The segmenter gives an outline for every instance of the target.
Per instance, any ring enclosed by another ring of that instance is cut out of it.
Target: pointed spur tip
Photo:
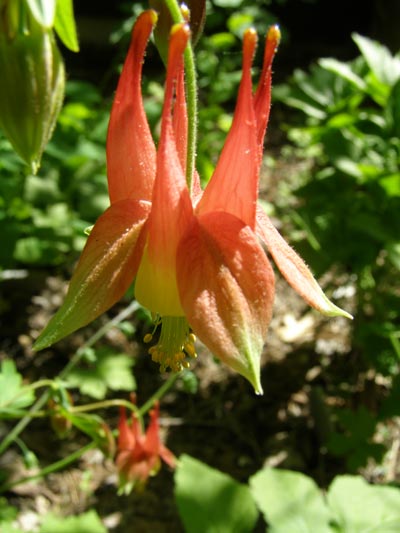
[[[269,42],[273,42],[275,45],[276,48],[278,46],[281,39],[281,33],[280,28],[278,24],[275,24],[269,28],[267,35],[267,41]]]
[[[337,317],[341,316],[348,319],[353,320],[353,316],[351,314],[332,303],[327,297],[326,300],[326,305],[321,310],[320,308],[320,312],[327,316],[333,317]]]

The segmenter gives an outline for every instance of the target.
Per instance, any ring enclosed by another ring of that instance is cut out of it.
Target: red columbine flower
[[[149,477],[157,473],[161,465],[161,459],[174,469],[176,460],[172,452],[166,448],[164,444],[160,441],[159,430],[159,405],[157,402],[155,406],[150,412],[150,422],[145,434],[143,431],[140,422],[133,412],[132,417],[132,423],[130,427],[127,422],[125,408],[120,408],[120,418],[118,427],[119,431],[116,464],[119,476],[119,483],[120,491],[128,494],[134,487],[143,488]]]
[[[141,91],[141,71],[146,44],[156,19],[154,11],[146,11],[136,21],[129,50],[119,82],[111,114],[107,142],[108,181],[111,206],[96,222],[78,264],[63,305],[36,342],[36,349],[44,348],[93,320],[120,299],[135,278],[136,299],[157,316],[161,326],[160,341],[148,351],[163,369],[169,367],[176,371],[188,365],[188,358],[195,356],[193,331],[217,357],[249,380],[258,394],[262,392],[260,381],[260,357],[271,316],[274,296],[274,273],[261,244],[261,240],[287,280],[311,306],[328,315],[350,316],[328,300],[302,260],[287,244],[257,204],[259,175],[264,138],[270,106],[272,60],[279,40],[279,30],[275,25],[268,31],[262,72],[256,92],[252,91],[251,68],[257,37],[254,30],[245,31],[243,45],[243,72],[233,123],[213,176],[203,193],[196,173],[190,191],[185,180],[187,125],[182,56],[190,34],[186,24],[175,25],[171,31],[160,139],[156,150],[144,110]]]

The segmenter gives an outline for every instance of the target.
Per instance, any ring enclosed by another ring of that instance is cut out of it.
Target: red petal
[[[268,122],[271,102],[271,87],[272,65],[273,59],[277,49],[280,39],[280,31],[278,26],[274,25],[269,30],[267,36],[264,55],[263,67],[256,93],[254,99],[255,112],[257,121],[257,138],[260,150],[260,156],[262,155],[264,138]]]
[[[120,415],[118,427],[118,451],[133,450],[135,446],[135,439],[130,427],[128,426],[126,416],[126,410],[124,407],[120,407]]]
[[[221,211],[228,212],[238,217],[251,227],[255,228],[255,215],[258,192],[258,185],[260,161],[256,135],[257,127],[256,118],[254,113],[251,76],[251,65],[256,43],[256,33],[250,30],[244,34],[243,51],[243,73],[235,112],[232,125],[213,176],[206,188],[197,208],[198,213],[202,214],[213,211]]]
[[[86,325],[108,309],[122,297],[135,277],[142,254],[144,239],[141,234],[150,209],[149,204],[142,203],[131,200],[123,200],[112,205],[97,221],[88,239],[70,283],[67,295],[62,306],[38,338],[34,346],[37,351],[50,345],[76,330]]]
[[[174,455],[171,451],[166,448],[160,440],[159,429],[159,403],[157,402],[154,407],[150,412],[150,422],[146,434],[146,451],[150,456],[155,455],[161,457],[169,466],[173,468],[176,463],[176,459]]]
[[[225,213],[210,213],[200,217],[192,226],[182,240],[178,250],[177,269],[179,290],[182,305],[193,331],[211,351],[225,363],[248,379],[258,393],[262,392],[260,381],[260,357],[271,316],[274,296],[274,275],[268,260],[252,230],[241,221],[232,215]]]
[[[181,61],[177,81],[176,96],[173,113],[173,125],[177,149],[182,168],[184,175],[186,172],[187,144],[188,122],[184,80],[184,76],[183,61]]]
[[[146,452],[150,454],[154,454],[158,455],[159,449],[160,440],[159,435],[159,425],[158,421],[159,415],[159,404],[157,401],[153,408],[150,412],[150,422],[147,429],[146,434],[146,442],[145,444]]]
[[[185,25],[175,25],[172,30],[170,42],[166,84],[162,119],[160,140],[157,155],[157,173],[153,190],[152,209],[148,224],[148,239],[143,259],[137,277],[135,289],[136,298],[146,307],[152,311],[161,315],[178,316],[183,313],[180,305],[176,283],[176,251],[178,243],[192,215],[192,207],[190,197],[181,163],[179,159],[172,122],[172,103],[174,92],[174,86],[180,67],[183,53],[189,37],[189,28]]]
[[[264,242],[268,250],[282,274],[290,285],[292,286],[307,303],[321,312],[329,316],[336,316],[341,315],[349,318],[353,318],[349,314],[335,305],[326,297],[321,288],[304,262],[301,258],[288,244],[279,233],[263,210],[259,207],[257,211],[257,233]]]
[[[141,88],[141,79],[143,58],[148,39],[156,20],[156,13],[150,10],[141,14],[136,22],[133,30],[131,43],[119,81],[111,113],[107,139],[107,166],[109,193],[112,203],[127,198],[142,200],[150,200],[155,176],[156,153],[154,144],[144,109]]]

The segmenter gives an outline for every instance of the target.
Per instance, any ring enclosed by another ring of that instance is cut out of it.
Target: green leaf
[[[54,241],[32,236],[19,239],[16,244],[13,256],[18,261],[28,264],[44,265],[51,264],[61,264],[65,259],[65,255],[68,250],[68,246],[66,243]]]
[[[61,409],[60,414],[72,423],[72,425],[90,437],[102,451],[106,451],[109,443],[108,438],[109,436],[106,430],[106,425],[102,418],[96,415],[85,413],[79,413],[75,414],[70,412],[66,409]]]
[[[57,4],[56,9],[54,25],[57,33],[64,45],[73,52],[79,52],[79,46],[73,8],[73,0],[57,0]]]
[[[44,520],[40,529],[40,533],[107,533],[106,529],[102,523],[96,511],[91,510],[83,514],[77,516],[63,517],[58,517],[51,515],[47,515]]]
[[[0,524],[4,525],[2,524],[5,522],[12,522],[17,517],[18,513],[18,511],[16,507],[12,505],[10,505],[6,498],[2,497],[0,499]]]
[[[400,242],[395,242],[397,243],[390,243],[386,246],[386,250],[388,254],[388,258],[395,267],[399,270],[400,270]],[[399,190],[399,194],[400,196],[400,192]]]
[[[92,397],[99,400],[104,399],[108,389],[116,391],[122,390],[127,391],[132,391],[136,389],[136,383],[132,374],[131,368],[134,363],[133,359],[126,354],[116,354],[108,349],[104,348],[96,352],[96,361],[85,368],[76,368],[71,371],[67,379],[68,383],[73,387],[78,387],[81,393]]]
[[[217,6],[223,8],[236,8],[240,6],[243,2],[243,0],[214,0],[213,4],[214,3]]]
[[[330,514],[321,492],[313,480],[301,473],[285,470],[266,468],[258,472],[250,478],[249,483],[254,498],[270,527],[271,533],[333,533],[329,525]]]
[[[56,0],[25,0],[32,14],[38,23],[45,28],[49,29],[53,27],[55,14]]]
[[[338,524],[340,533],[395,533],[400,531],[400,489],[384,486],[371,486],[361,476],[338,476],[332,483],[328,492],[328,501],[335,514],[335,520]]]
[[[318,61],[318,64],[325,69],[329,71],[334,73],[343,78],[360,90],[366,93],[367,87],[365,81],[356,74],[347,63],[342,62],[332,58],[323,58]]]
[[[253,531],[258,515],[257,510],[248,487],[239,483],[227,475],[187,455],[183,455],[179,461],[175,476],[175,497],[180,515],[187,533],[249,533]]]
[[[383,45],[373,40],[353,32],[352,37],[368,65],[371,70],[379,81],[384,84],[392,87],[400,77],[400,59],[393,57],[388,49]]]
[[[1,533],[25,533],[24,530],[21,529],[13,525],[13,524],[9,522],[5,522],[5,523],[0,522],[1,528]]]
[[[389,126],[392,130],[393,135],[400,137],[400,79],[392,88],[391,93],[390,93],[385,111],[387,117],[387,121]]]
[[[28,389],[22,385],[22,377],[16,370],[15,364],[12,360],[6,359],[1,362],[0,381],[0,414],[5,415],[12,415],[13,410],[19,410],[29,406],[35,401],[35,397],[33,391]]]
[[[235,38],[231,33],[225,32],[219,32],[221,33],[216,33],[208,38],[211,45],[213,48],[222,49],[227,49],[231,47],[235,44]]]
[[[228,19],[227,25],[230,31],[238,37],[242,38],[244,31],[252,26],[254,22],[254,18],[252,14],[248,13],[240,12],[234,12]]]

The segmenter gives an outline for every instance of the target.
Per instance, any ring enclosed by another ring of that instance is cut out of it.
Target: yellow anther
[[[191,343],[187,342],[184,347],[185,351],[190,357],[195,358],[196,356],[195,346]]]
[[[158,344],[147,349],[153,361],[160,364],[160,371],[163,372],[170,369],[175,372],[179,372],[184,368],[189,368],[189,362],[185,360],[188,357],[196,359],[195,344],[196,337],[190,332],[188,323],[184,317],[156,317],[156,322],[154,330],[151,334],[149,333],[144,336],[144,342],[151,342],[157,327],[161,323],[161,330]]]

